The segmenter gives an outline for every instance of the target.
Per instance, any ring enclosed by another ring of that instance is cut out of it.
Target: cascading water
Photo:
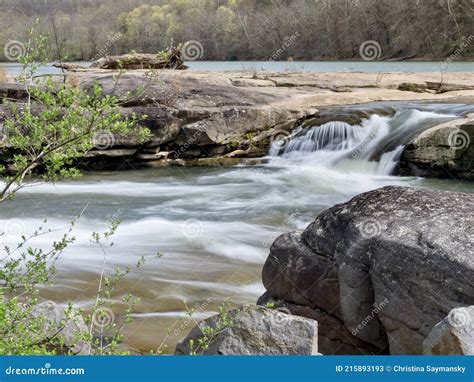
[[[442,114],[429,111],[423,111],[411,109],[397,111],[393,117],[382,116],[375,114],[364,120],[358,125],[351,125],[345,122],[335,121],[305,129],[299,128],[288,138],[274,142],[271,147],[269,154],[274,163],[284,159],[290,162],[302,162],[306,165],[315,165],[358,172],[367,172],[377,175],[389,175],[393,173],[403,152],[405,146],[417,135],[428,128],[456,117],[454,114]]]

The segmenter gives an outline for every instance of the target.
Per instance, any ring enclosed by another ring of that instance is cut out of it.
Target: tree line
[[[380,48],[376,55],[377,59],[437,59],[451,57],[458,59],[471,59],[474,55],[474,45],[469,37],[474,35],[474,4],[471,0],[240,0],[56,0],[0,0],[0,43],[3,47],[10,40],[24,41],[29,27],[35,19],[40,18],[39,31],[56,34],[48,48],[51,60],[63,59],[85,61],[97,58],[104,54],[119,54],[132,52],[155,53],[169,46],[192,41],[198,41],[199,52],[196,57],[203,60],[266,60],[276,56],[278,60],[361,59],[360,46],[365,41],[375,41]],[[0,51],[0,60],[5,60],[5,55]]]

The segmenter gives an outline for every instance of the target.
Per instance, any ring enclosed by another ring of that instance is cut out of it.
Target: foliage
[[[70,60],[89,60],[103,53],[112,54],[128,53],[132,50],[145,53],[155,53],[166,48],[172,42],[177,44],[192,40],[198,40],[204,47],[203,59],[214,60],[245,60],[268,59],[281,47],[287,37],[299,32],[300,36],[279,59],[284,60],[288,58],[311,60],[315,58],[338,59],[360,58],[359,53],[360,44],[367,40],[379,41],[385,58],[403,58],[412,57],[433,58],[448,57],[465,38],[472,34],[472,0],[399,0],[395,2],[387,0],[256,0],[103,0],[99,2],[76,2],[69,0],[51,0],[47,2],[40,0],[3,0],[0,4],[0,25],[4,26],[5,36],[11,40],[27,41],[25,34],[26,26],[31,24],[32,18],[41,14],[46,21],[41,25],[42,30],[49,31],[54,27],[58,32],[58,49],[54,44],[47,46],[51,59],[58,59],[58,50]],[[471,43],[462,53],[462,57],[473,57],[474,47]]]
[[[0,354],[19,355],[49,354],[71,354],[71,349],[66,347],[61,332],[68,323],[79,320],[87,325],[87,330],[76,330],[74,342],[87,344],[90,349],[90,354],[104,355],[117,354],[127,354],[121,347],[123,325],[130,322],[130,313],[139,300],[130,294],[123,297],[122,302],[126,308],[122,318],[123,323],[118,325],[112,314],[112,298],[114,290],[121,280],[132,271],[132,267],[116,268],[112,276],[105,275],[107,250],[114,245],[111,239],[119,225],[119,221],[110,221],[108,229],[102,233],[92,233],[91,242],[98,245],[103,254],[102,272],[98,281],[98,289],[94,303],[87,312],[68,306],[64,309],[65,318],[58,323],[37,311],[40,303],[40,288],[51,285],[57,271],[55,265],[65,249],[76,240],[72,234],[77,219],[72,221],[60,240],[54,242],[50,250],[46,251],[28,246],[29,242],[38,237],[53,233],[43,225],[30,236],[22,238],[15,248],[4,247],[5,256],[0,259],[0,277],[3,294],[0,304]],[[146,263],[143,256],[134,267],[137,271]]]
[[[51,78],[41,81],[35,77],[38,63],[45,60],[45,52],[46,40],[45,36],[35,37],[33,27],[29,33],[29,43],[25,53],[18,57],[23,69],[23,73],[19,80],[28,94],[27,103],[21,104],[6,102],[9,114],[5,120],[3,129],[4,145],[10,150],[11,162],[5,167],[0,165],[0,172],[6,174],[3,179],[4,185],[0,192],[0,201],[10,198],[20,189],[29,183],[27,178],[34,172],[39,173],[41,180],[49,182],[64,178],[73,178],[79,176],[80,172],[74,165],[76,160],[82,157],[95,146],[96,136],[105,135],[111,140],[116,136],[133,138],[140,142],[144,141],[151,133],[146,129],[137,127],[138,118],[134,113],[124,118],[119,109],[120,101],[113,95],[103,93],[99,84],[94,82],[91,89],[81,89],[66,83],[58,83]]]
[[[54,242],[50,250],[46,251],[27,246],[29,241],[51,232],[51,230],[44,230],[44,226],[39,227],[30,237],[22,236],[20,241],[15,248],[4,247],[4,255],[0,261],[0,279],[2,283],[2,300],[0,304],[0,354],[55,354],[53,348],[59,347],[59,337],[52,337],[47,340],[40,337],[47,322],[47,318],[41,316],[33,317],[33,311],[39,302],[39,285],[47,285],[56,271],[55,265],[59,257],[66,247],[76,239],[71,235],[73,223],[71,221],[71,227],[60,240]]]
[[[76,177],[81,174],[74,164],[93,147],[95,134],[105,132],[142,141],[150,134],[148,130],[136,127],[138,119],[135,115],[124,117],[119,113],[119,100],[112,95],[104,95],[99,85],[95,82],[90,90],[81,90],[65,82],[59,83],[49,79],[40,82],[35,76],[37,65],[45,60],[47,37],[40,35],[36,36],[33,27],[30,32],[26,52],[17,58],[24,69],[20,80],[28,96],[25,104],[6,103],[9,109],[3,128],[4,142],[12,157],[11,162],[2,169],[4,186],[0,193],[0,203],[10,199],[21,188],[41,181],[52,182],[60,179]],[[65,346],[61,332],[68,323],[79,320],[87,324],[87,330],[77,330],[76,340],[90,345],[90,354],[113,354],[124,353],[120,348],[122,326],[104,316],[112,313],[112,296],[117,284],[133,269],[129,267],[124,269],[116,268],[112,277],[106,274],[106,257],[108,249],[114,244],[111,240],[119,225],[119,221],[111,221],[108,229],[102,233],[93,233],[91,241],[101,249],[103,256],[102,270],[94,303],[88,312],[76,310],[70,304],[64,311],[64,318],[58,323],[39,310],[41,288],[51,285],[57,271],[56,265],[64,250],[74,243],[73,229],[78,219],[73,219],[68,227],[56,230],[46,229],[46,220],[31,236],[22,236],[14,248],[4,247],[0,263],[0,354],[68,354],[71,350]],[[49,250],[40,249],[29,245],[32,240],[54,232],[63,231],[62,238],[53,242]],[[126,306],[123,324],[129,322],[131,312],[138,299],[128,294],[121,302]],[[134,268],[138,269],[143,266],[145,259],[141,258]]]

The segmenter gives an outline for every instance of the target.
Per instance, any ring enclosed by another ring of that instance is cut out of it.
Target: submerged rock
[[[435,324],[442,320],[453,307],[470,305],[474,300],[474,200],[470,194],[397,187],[387,187],[359,195],[348,202],[334,206],[321,214],[306,230],[282,235],[273,243],[262,273],[263,283],[271,296],[297,307],[288,309],[308,317],[329,317],[352,335],[346,339],[329,334],[330,328],[320,327],[320,335],[328,339],[319,349],[324,354],[340,354],[341,340],[344,345],[357,344],[360,353],[388,351],[392,354],[422,354],[423,342]]]
[[[187,337],[176,346],[176,355],[198,354],[213,355],[318,355],[318,323],[313,320],[289,314],[285,311],[274,310],[252,305],[247,305],[228,312],[228,325],[222,325],[221,315],[217,315],[207,319],[191,330]],[[208,348],[206,349],[198,344],[200,338],[204,338],[204,333],[210,333],[209,327],[216,333],[208,337],[212,340],[207,342]]]
[[[431,355],[474,355],[474,306],[457,308],[450,311],[448,316],[435,326],[423,343],[424,354]]]

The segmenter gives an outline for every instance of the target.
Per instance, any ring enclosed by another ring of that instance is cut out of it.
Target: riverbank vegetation
[[[39,28],[44,32],[54,32],[59,37],[49,45],[49,59],[92,60],[106,54],[120,54],[132,52],[155,53],[169,46],[192,40],[200,43],[202,50],[195,58],[207,60],[265,60],[270,58],[291,38],[291,44],[285,44],[284,53],[278,56],[277,60],[346,59],[360,59],[359,48],[364,41],[374,40],[381,46],[379,59],[431,59],[448,57],[457,51],[455,59],[468,59],[474,56],[474,45],[464,43],[474,32],[471,15],[474,11],[472,0],[400,0],[395,3],[389,0],[271,0],[259,1],[237,0],[106,0],[102,1],[38,0],[0,0],[0,41],[3,45],[10,40],[25,41],[28,27],[34,18],[41,17],[43,21]],[[0,54],[0,61],[6,58]]]
[[[30,234],[22,233],[15,245],[2,247],[0,258],[0,354],[115,354],[124,352],[119,348],[122,325],[118,325],[113,318],[111,297],[119,281],[132,271],[132,267],[116,268],[111,275],[106,270],[106,260],[108,249],[114,245],[112,239],[120,222],[113,218],[102,232],[92,232],[90,241],[99,247],[103,256],[103,266],[97,282],[97,293],[93,303],[84,313],[70,305],[63,309],[52,302],[42,302],[40,290],[53,284],[57,264],[64,251],[75,242],[74,229],[78,217],[63,227],[51,227],[46,220]],[[47,39],[30,28],[25,53],[18,58],[23,68],[22,74],[18,79],[28,95],[26,101],[20,104],[4,100],[8,111],[2,129],[2,143],[8,150],[9,163],[0,168],[1,178],[0,203],[8,203],[20,189],[43,182],[52,182],[81,175],[74,164],[99,142],[102,135],[110,136],[117,135],[143,141],[150,132],[146,129],[137,127],[138,118],[134,115],[124,118],[119,111],[120,101],[115,96],[102,94],[102,89],[95,82],[91,89],[79,89],[67,83],[35,78],[36,64],[44,62]],[[126,307],[123,322],[127,322],[136,300],[132,295],[127,294],[120,302]],[[51,243],[48,249],[35,247],[32,243],[40,237],[51,237]],[[143,256],[134,268],[140,268],[145,262]],[[0,236],[4,236],[8,228],[3,225]]]

